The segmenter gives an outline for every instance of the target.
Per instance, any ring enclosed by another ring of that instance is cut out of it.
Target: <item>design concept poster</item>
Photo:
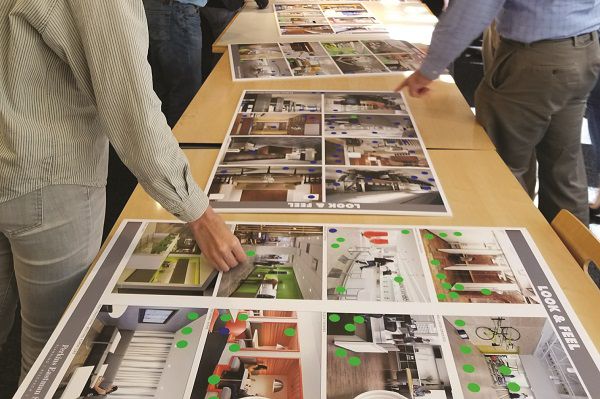
[[[72,399],[102,395],[118,398],[201,399],[226,398],[355,399],[480,398],[593,399],[600,388],[599,355],[525,229],[509,228],[410,226],[380,226],[228,222],[249,258],[230,273],[215,273],[199,279],[174,280],[169,275],[183,275],[175,258],[189,256],[186,275],[198,265],[211,268],[200,251],[189,243],[187,225],[174,221],[126,220],[101,256],[15,397]],[[121,291],[125,276],[135,275],[145,262],[150,275],[165,274],[165,278],[135,279],[141,286]],[[139,258],[153,252],[164,260]]]
[[[402,94],[389,92],[254,92],[248,91],[243,94],[206,189],[212,206],[224,212],[272,212],[365,213],[432,215],[449,215],[450,210],[430,159],[412,120]]]

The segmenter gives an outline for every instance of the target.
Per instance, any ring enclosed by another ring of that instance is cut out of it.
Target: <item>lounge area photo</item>
[[[339,75],[342,73],[331,58],[327,57],[288,57],[287,60],[294,76],[310,76],[333,75]]]
[[[375,54],[391,54],[395,53],[402,54],[411,54],[416,55],[422,58],[425,56],[425,52],[413,44],[409,42],[401,40],[363,40],[363,42],[369,50]]]
[[[399,115],[381,115],[359,114],[325,114],[324,134],[327,136],[361,136],[399,138],[417,138],[415,129],[409,116]]]
[[[321,116],[316,114],[307,114],[259,113],[239,113],[233,124],[230,135],[278,135],[301,136],[319,136],[321,133]]]
[[[337,243],[336,248],[329,247],[327,251],[327,296],[328,300],[353,301],[427,302],[431,301],[424,271],[417,244],[417,232],[413,229],[390,228],[386,229],[353,228],[346,227],[342,228],[331,228],[328,232],[328,242]]]
[[[310,399],[320,397],[321,387],[321,375],[322,315],[318,313],[260,310],[214,310],[211,316],[208,335],[204,348],[190,399],[220,398],[235,399],[246,397],[255,397],[267,399]]]
[[[218,167],[209,191],[209,200],[216,202],[310,202],[321,197],[322,183],[321,168],[300,166],[296,167],[277,166],[260,167]]]
[[[249,298],[286,299],[312,299],[317,300],[322,298],[323,248],[323,230],[321,226],[237,224],[234,231],[235,236],[239,239],[245,251],[249,256],[248,260],[227,273],[222,274],[217,295],[225,297]]]
[[[321,112],[322,106],[321,94],[290,92],[249,92],[244,95],[239,112],[250,112],[254,113],[271,112],[285,112],[300,113]]]
[[[348,399],[352,398],[369,399],[412,399],[416,398],[445,399],[453,398],[445,357],[450,354],[443,354],[441,333],[434,317],[426,315],[329,313],[327,319],[327,399]]]
[[[518,256],[505,250],[510,244],[503,229],[499,231],[465,230],[455,231],[432,229],[423,229],[420,234],[428,261],[430,271],[439,300],[472,303],[509,303],[516,304],[539,303],[528,276]]]
[[[343,138],[327,138],[325,142],[325,159],[327,165],[332,165],[394,167],[429,167],[428,163],[420,143],[417,139]]]
[[[180,223],[158,222],[148,223],[133,252],[126,264],[113,290],[114,293],[125,294],[159,294],[211,296],[216,282],[217,274],[213,267],[201,254],[200,249],[187,225]]]
[[[565,349],[559,340],[549,320],[544,317],[473,317],[444,317],[445,324],[465,399],[502,399],[506,398],[539,399],[592,399],[586,391]]]
[[[269,59],[273,59],[282,58],[280,50],[278,44],[267,43],[269,44],[242,44],[237,47],[240,60],[245,61],[250,60]]]
[[[325,50],[319,42],[293,42],[291,43],[280,43],[280,46],[284,54],[287,58],[297,58],[318,57],[329,56]]]
[[[235,73],[236,78],[241,79],[252,79],[267,78],[288,76],[292,76],[292,74],[287,63],[284,58],[277,58],[273,59],[265,58],[254,58],[256,59],[245,60],[241,60],[236,64]]]
[[[229,145],[225,153],[221,162],[222,165],[263,165],[267,164],[276,165],[310,165],[321,164],[322,153],[321,146],[321,139],[318,137],[234,137],[229,140]]]
[[[199,345],[207,313],[207,309],[185,308],[163,308],[116,305],[103,305],[100,310],[80,346],[53,398],[58,399],[76,399],[90,396],[129,399],[149,398],[162,399],[183,398],[187,388],[188,380],[193,372],[193,365]]]
[[[408,115],[408,111],[400,93],[325,93],[324,104],[326,113],[363,113],[386,114],[397,114]],[[380,66],[384,69],[383,65]]]

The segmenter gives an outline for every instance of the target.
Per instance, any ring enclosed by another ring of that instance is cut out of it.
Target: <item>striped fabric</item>
[[[448,9],[442,16],[435,30],[428,56],[421,67],[421,72],[430,79],[436,79],[442,71],[497,17],[497,30],[503,37],[525,43],[530,43],[541,40],[566,38],[600,29],[600,0],[452,0]]]
[[[104,186],[106,181],[109,139],[122,160],[134,173],[146,191],[170,212],[184,221],[191,221],[200,217],[208,205],[208,199],[193,180],[187,160],[172,134],[160,109],[160,103],[152,88],[151,70],[147,62],[148,33],[142,0],[0,0],[0,203],[13,199],[48,185],[65,184]]]

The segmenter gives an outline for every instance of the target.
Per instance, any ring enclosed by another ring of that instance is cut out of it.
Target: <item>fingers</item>
[[[233,253],[238,262],[242,263],[247,261],[249,259],[248,258],[241,245],[238,239],[237,241],[237,238],[235,244],[233,248]]]
[[[408,78],[401,83],[401,84],[396,87],[395,92],[399,92],[406,87],[407,87],[407,82]]]

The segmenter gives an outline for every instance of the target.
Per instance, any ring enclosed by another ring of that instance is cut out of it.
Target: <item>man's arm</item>
[[[434,31],[428,54],[419,70],[404,81],[397,90],[408,87],[411,95],[423,95],[427,90],[426,86],[432,81],[438,78],[448,65],[460,55],[484,30],[491,23],[501,10],[506,0],[453,0],[442,16]]]
[[[172,214],[184,221],[189,222],[203,252],[223,270],[227,270],[246,258],[239,243],[220,218],[209,207],[208,198],[198,187],[191,174],[189,164],[173,135],[160,108],[160,102],[153,90],[151,69],[147,61],[148,43],[148,32],[142,0],[66,0],[69,8],[63,15],[69,14],[73,19],[79,42],[70,49],[71,64],[83,92],[88,93],[95,103],[99,120],[98,126],[105,132],[122,160],[135,175],[146,191]]]

